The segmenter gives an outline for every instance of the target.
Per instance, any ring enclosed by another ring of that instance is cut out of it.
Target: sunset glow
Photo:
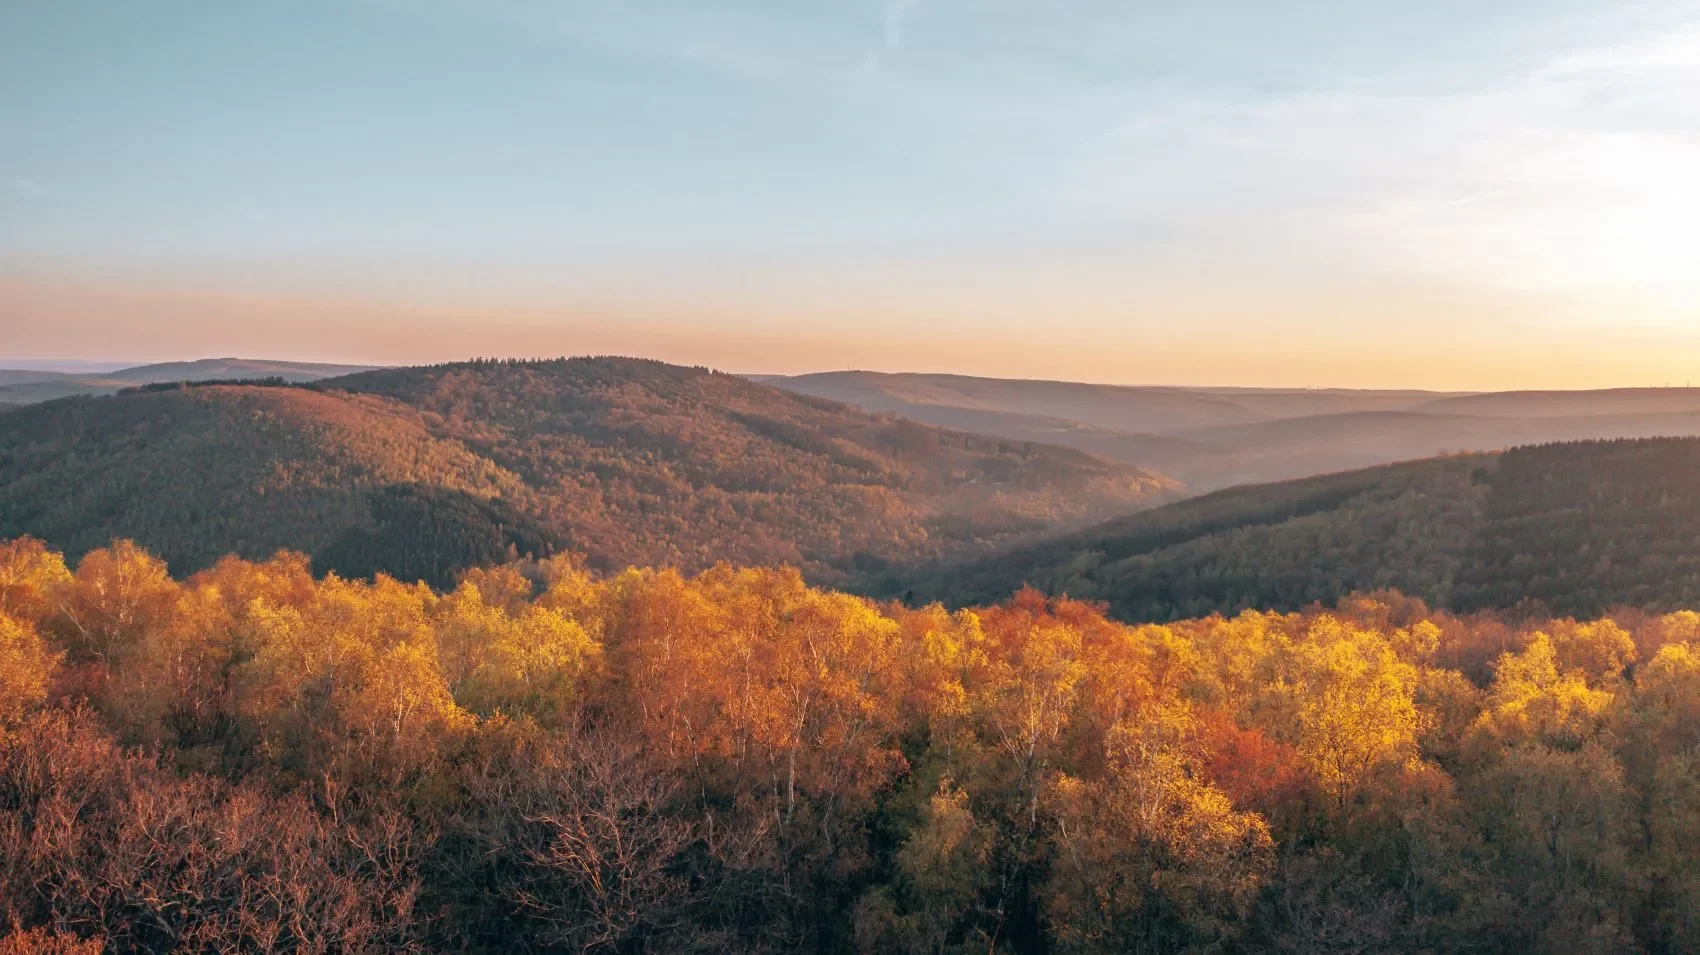
[[[8,329],[0,357],[145,359],[230,353],[373,362],[607,351],[713,363],[740,371],[798,372],[851,366],[1112,381],[1501,388],[1638,385],[1693,378],[1700,315],[1700,9],[1682,0],[1630,5],[1581,0],[1344,11],[1329,3],[1162,5],[865,0],[820,5],[495,2],[322,2],[206,8],[182,1],[113,9],[27,2],[0,12],[0,297]]]

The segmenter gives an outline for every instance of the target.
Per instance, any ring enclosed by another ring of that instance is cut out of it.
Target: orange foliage
[[[1451,617],[1387,593],[1353,599],[1334,612],[1261,613],[1128,627],[1094,605],[1022,592],[1000,605],[964,611],[884,605],[812,587],[794,570],[716,566],[696,576],[638,568],[599,578],[568,558],[476,570],[448,593],[399,581],[314,578],[299,554],[257,563],[227,559],[181,582],[132,544],[90,552],[73,572],[36,543],[0,544],[0,924],[16,927],[0,946],[294,950],[724,949],[1071,951],[1325,948],[1350,935],[1393,949],[1551,948],[1570,936],[1676,952],[1700,939],[1692,849],[1700,829],[1700,735],[1694,731],[1700,676],[1693,615],[1592,622]],[[1445,664],[1509,645],[1478,679]]]

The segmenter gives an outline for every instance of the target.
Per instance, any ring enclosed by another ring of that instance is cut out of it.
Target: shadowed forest
[[[1394,589],[1454,611],[1520,607],[1526,612],[1596,617],[1618,606],[1671,610],[1700,606],[1700,558],[1692,544],[1700,532],[1700,440],[1676,438],[1571,443],[1518,448],[1492,455],[1457,455],[1289,482],[1238,488],[1119,518],[1087,529],[964,562],[889,575],[871,590],[957,605],[996,601],[1027,584],[1049,593],[1103,601],[1120,620],[1158,621],[1251,609],[1297,610],[1316,602],[1330,604],[1355,591]]]
[[[454,588],[313,576],[305,556],[224,560],[181,581],[140,548],[122,541],[68,564],[37,541],[0,545],[0,917],[7,951],[780,951],[855,952],[1484,951],[1693,951],[1700,943],[1700,617],[1691,611],[1583,620],[1444,613],[1392,592],[1351,596],[1336,607],[1128,626],[1091,605],[1025,591],[998,605],[958,611],[880,603],[807,585],[795,571],[715,566],[694,577],[642,568],[595,575],[565,556],[471,569]]]

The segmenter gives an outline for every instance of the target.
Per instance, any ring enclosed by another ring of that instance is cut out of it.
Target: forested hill
[[[1218,492],[956,566],[884,580],[881,590],[913,599],[965,604],[1002,598],[1027,583],[1047,592],[1105,601],[1123,619],[1165,620],[1252,608],[1296,610],[1316,601],[1330,603],[1353,591],[1392,588],[1456,610],[1526,606],[1567,614],[1592,614],[1620,604],[1663,609],[1700,603],[1700,439],[1649,439],[1532,446],[1494,455],[1457,456]]]
[[[1160,501],[1175,485],[1154,474],[1066,449],[948,431],[781,391],[727,375],[647,361],[605,358],[533,362],[485,362],[369,372],[299,387],[219,384],[66,399],[17,409],[0,417],[0,535],[32,534],[74,555],[118,536],[134,538],[186,573],[228,552],[260,558],[283,546],[311,553],[317,566],[362,575],[381,569],[406,578],[447,582],[458,568],[519,554],[579,550],[596,566],[669,565],[695,570],[719,561],[797,564],[821,580],[844,580],[887,564],[962,557],[1052,529],[1079,526]]]
[[[500,502],[523,489],[518,479],[460,445],[431,436],[420,414],[400,403],[373,397],[322,393],[301,388],[221,385],[65,399],[21,408],[0,417],[0,522],[5,534],[30,533],[77,555],[120,536],[148,543],[177,570],[188,571],[208,565],[226,552],[261,556],[285,547],[313,554],[322,565],[358,573],[374,569],[360,563],[380,532],[394,525],[424,521],[376,565],[411,577],[440,577],[438,563],[427,551],[442,549],[454,564],[476,552],[499,560],[513,550],[547,550],[552,539]],[[384,521],[399,509],[415,511],[403,522]]]

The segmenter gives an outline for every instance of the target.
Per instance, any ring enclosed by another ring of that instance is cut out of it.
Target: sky
[[[222,355],[401,364],[489,355],[634,354],[746,372],[800,372],[852,367],[1137,383],[1450,388],[1597,387],[1700,379],[1700,0],[1431,0],[1192,0],[308,0],[232,2],[0,1],[0,357],[146,361]]]

